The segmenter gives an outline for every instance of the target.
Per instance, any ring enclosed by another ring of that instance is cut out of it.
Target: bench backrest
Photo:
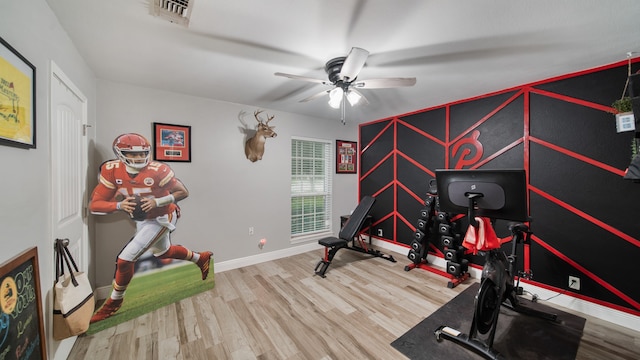
[[[356,236],[363,224],[373,205],[375,201],[375,198],[367,195],[368,196],[363,197],[358,205],[342,228],[339,234],[339,238],[350,241]]]

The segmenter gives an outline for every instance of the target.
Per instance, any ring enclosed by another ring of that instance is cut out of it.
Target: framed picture
[[[154,159],[159,161],[176,162],[191,162],[191,126],[178,125],[159,123],[153,123],[154,127]]]
[[[6,262],[0,265],[0,355],[8,354],[10,358],[41,359],[46,360],[47,356],[44,332],[44,328],[37,248],[32,247]]]
[[[36,148],[35,131],[36,124],[35,117],[35,67],[4,40],[0,37],[0,144],[26,148]]]
[[[340,140],[336,140],[336,173],[357,173],[357,163],[358,153],[357,142],[348,141]]]

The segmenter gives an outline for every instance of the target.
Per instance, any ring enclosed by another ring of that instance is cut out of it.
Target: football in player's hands
[[[131,218],[137,221],[141,221],[145,219],[147,214],[146,213],[142,208],[143,203],[142,198],[141,196],[136,194],[134,197],[135,206],[133,211],[130,213]]]

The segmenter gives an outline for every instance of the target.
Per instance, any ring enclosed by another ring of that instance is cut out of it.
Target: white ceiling
[[[193,0],[190,25],[185,27],[149,14],[149,0],[47,0],[79,51],[99,78],[263,108],[307,115],[339,121],[341,111],[329,108],[326,97],[303,103],[298,102],[328,86],[273,76],[276,71],[327,80],[323,65],[332,58],[346,55],[353,46],[367,49],[371,53],[358,79],[393,77],[417,77],[417,85],[406,88],[360,90],[371,103],[347,108],[347,121],[366,122],[480,95],[531,82],[624,60],[629,52],[640,55],[640,0],[347,0]]]

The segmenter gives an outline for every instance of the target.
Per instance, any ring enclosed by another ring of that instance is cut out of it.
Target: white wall
[[[37,148],[28,150],[0,145],[0,185],[3,191],[0,202],[0,263],[4,262],[26,249],[34,246],[38,248],[41,287],[46,318],[46,331],[50,325],[51,298],[50,293],[54,281],[53,248],[50,214],[50,168],[49,117],[48,110],[50,61],[54,61],[83,93],[87,97],[89,104],[88,109],[89,123],[94,123],[96,98],[95,89],[95,78],[91,70],[78,53],[44,0],[30,0],[26,1],[0,0],[0,13],[2,17],[0,24],[0,36],[25,57],[36,67],[36,136]],[[50,358],[54,358],[60,345],[47,336]]]
[[[193,250],[213,250],[216,264],[277,251],[281,252],[294,246],[290,242],[290,146],[292,135],[327,140],[335,144],[335,140],[357,140],[357,124],[342,125],[339,120],[318,119],[263,109],[267,114],[276,116],[269,124],[274,125],[278,136],[267,140],[264,159],[253,163],[245,158],[243,124],[239,119],[241,112],[245,112],[244,121],[252,130],[256,123],[253,114],[257,107],[194,97],[103,80],[98,80],[98,106],[96,159],[105,160],[114,158],[111,145],[115,137],[124,132],[138,132],[153,142],[152,123],[157,122],[192,126],[192,163],[167,162],[190,191],[190,197],[180,202],[182,216],[172,237],[174,243],[183,245]],[[132,236],[134,229],[122,214],[93,217],[96,224],[96,282],[98,286],[110,285],[112,279],[115,259],[121,249]],[[339,216],[350,213],[358,202],[356,174],[334,174],[333,233],[339,231]],[[260,238],[267,238],[267,244],[262,250],[257,247]],[[255,234],[250,236],[247,229],[254,226]],[[316,238],[307,240],[306,244],[318,243]]]
[[[28,150],[5,146],[0,146],[0,166],[2,170],[0,181],[3,191],[0,209],[1,241],[0,261],[4,261],[30,246],[45,246],[48,254],[53,254],[53,239],[48,239],[49,225],[49,194],[50,190],[49,173],[49,119],[48,108],[50,61],[53,60],[80,89],[89,100],[89,121],[93,122],[95,118],[95,77],[79,55],[44,0],[17,1],[7,0],[0,0],[0,7],[3,19],[0,23],[0,36],[31,62],[36,68],[36,136],[37,148]],[[52,261],[45,256],[41,261],[41,268],[53,269]],[[52,277],[45,279],[49,285],[52,281]]]

